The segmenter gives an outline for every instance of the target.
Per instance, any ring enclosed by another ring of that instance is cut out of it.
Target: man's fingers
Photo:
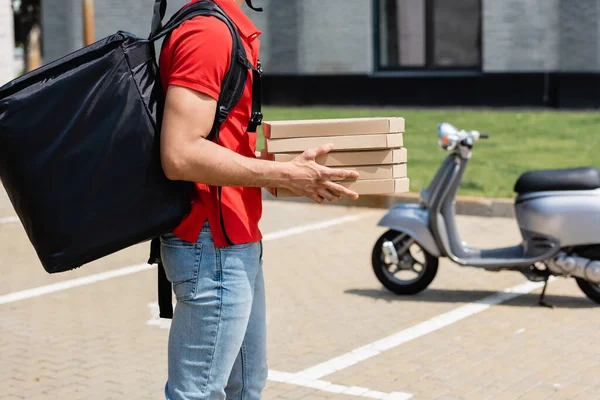
[[[323,182],[323,186],[329,190],[329,191],[335,195],[348,197],[356,200],[359,196],[357,193],[339,184],[329,181]]]
[[[307,149],[307,150],[303,152],[302,157],[309,160],[313,160],[317,157],[317,153],[315,149]]]
[[[328,169],[327,175],[328,174],[330,178],[333,178],[338,180],[353,179],[358,179],[359,177],[359,173],[355,170],[347,169],[336,168],[332,169]]]
[[[301,156],[302,157],[306,160],[314,161],[316,158],[329,152],[333,149],[333,145],[331,144],[326,144],[314,149],[308,149],[303,152]]]
[[[328,190],[324,188],[322,188],[318,190],[319,195],[326,200],[330,202],[338,201],[340,198],[341,197],[333,194]]]
[[[312,201],[313,201],[318,204],[322,204],[324,200],[322,197],[316,194],[309,197]]]
[[[329,143],[331,144],[326,144],[321,146],[316,149],[314,149],[315,153],[315,158],[326,154],[330,152],[334,148],[333,144]]]

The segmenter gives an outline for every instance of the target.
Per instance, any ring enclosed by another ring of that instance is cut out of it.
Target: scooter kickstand
[[[544,286],[540,297],[539,300],[539,305],[545,307],[553,309],[556,307],[544,301],[546,291],[548,284],[548,280],[547,278],[544,282]]]

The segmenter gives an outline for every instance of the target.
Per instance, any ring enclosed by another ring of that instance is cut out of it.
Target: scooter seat
[[[600,172],[597,168],[589,167],[585,168],[580,168],[553,170],[540,170],[527,172],[520,176],[515,185],[514,191],[520,194],[544,191],[564,191],[587,190],[600,189]]]

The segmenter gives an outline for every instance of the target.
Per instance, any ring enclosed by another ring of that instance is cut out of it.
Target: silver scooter
[[[544,300],[548,280],[551,276],[574,277],[581,290],[593,301],[600,304],[600,171],[595,168],[580,168],[560,170],[544,170],[525,172],[516,183],[514,189],[517,194],[515,205],[516,219],[522,235],[522,242],[516,246],[493,249],[476,249],[461,240],[456,225],[454,206],[455,196],[471,156],[475,142],[490,137],[477,131],[460,130],[447,123],[438,124],[438,141],[442,149],[450,152],[435,175],[428,188],[421,191],[420,204],[400,204],[393,206],[377,225],[390,229],[377,240],[372,252],[372,264],[375,275],[386,288],[399,295],[416,294],[426,289],[436,276],[439,257],[446,257],[458,265],[481,268],[491,271],[511,270],[520,272],[531,281],[546,282],[538,304],[550,307]]]

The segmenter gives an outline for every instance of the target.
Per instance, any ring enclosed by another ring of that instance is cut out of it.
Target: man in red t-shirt
[[[223,79],[231,63],[232,40],[229,28],[215,17],[197,17],[184,23],[165,40],[160,57],[160,75],[166,94],[162,132],[161,155],[164,171],[169,179],[194,182],[196,189],[190,213],[173,232],[161,237],[161,252],[166,273],[173,286],[177,301],[169,337],[169,374],[165,392],[168,400],[225,399],[259,399],[267,378],[266,345],[265,297],[262,267],[262,238],[258,225],[262,212],[261,187],[285,188],[319,203],[338,200],[343,196],[357,199],[357,194],[334,182],[332,178],[358,178],[355,171],[326,168],[317,164],[315,158],[332,150],[332,145],[309,150],[291,162],[281,163],[258,159],[255,155],[256,133],[247,132],[252,106],[252,74],[249,74],[242,97],[221,127],[218,144],[206,139],[212,128]],[[260,32],[240,8],[245,0],[209,0],[218,4],[234,23],[242,39],[249,61],[257,67]],[[222,187],[220,202],[218,187]]]

